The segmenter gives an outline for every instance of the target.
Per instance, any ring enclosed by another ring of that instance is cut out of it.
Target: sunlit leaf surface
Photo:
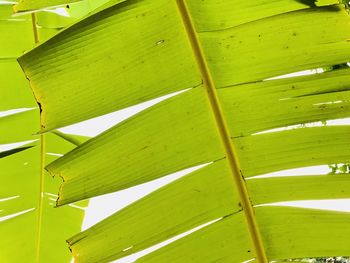
[[[328,175],[317,174],[298,177],[292,172],[286,176],[264,177],[260,175],[279,171],[318,165],[348,164],[350,160],[350,127],[346,125],[330,125],[331,121],[350,117],[349,104],[350,19],[346,6],[335,0],[305,1],[301,0],[251,1],[223,0],[127,0],[97,1],[87,8],[86,1],[70,4],[81,12],[62,7],[61,11],[36,14],[39,32],[47,41],[33,48],[33,43],[22,37],[19,45],[13,46],[14,37],[7,31],[9,39],[7,59],[19,56],[25,50],[32,49],[18,58],[40,108],[40,131],[46,133],[62,127],[109,113],[176,92],[181,92],[144,110],[80,145],[75,139],[58,133],[47,135],[71,143],[71,152],[56,150],[53,142],[51,154],[65,154],[45,167],[51,175],[63,178],[56,204],[69,210],[70,203],[128,188],[201,164],[206,166],[159,189],[86,230],[67,239],[76,262],[109,262],[154,246],[185,233],[183,237],[141,258],[136,262],[199,262],[266,262],[291,258],[350,256],[348,241],[350,213],[287,206],[282,202],[340,199],[350,198],[348,169]],[[4,151],[4,161],[38,151],[37,141]],[[0,125],[15,125],[38,113],[36,108],[0,118]],[[30,140],[26,135],[38,126],[32,124],[14,135],[4,130],[4,143]],[[35,215],[32,205],[17,210],[12,220]],[[17,29],[29,36],[30,20],[24,19]],[[53,2],[37,1],[37,7],[23,9],[39,9],[52,6]],[[22,199],[12,192],[3,197],[15,202]],[[34,106],[19,103],[14,108],[4,107],[3,112],[16,108],[29,108]],[[13,74],[22,78],[14,62],[11,66]],[[57,12],[62,12],[56,20],[51,19]],[[8,80],[10,86],[21,80]]]
[[[31,15],[24,15],[17,17],[12,17],[11,5],[0,5],[1,16],[0,23],[0,29],[2,36],[0,40],[0,96],[1,100],[0,109],[0,178],[1,182],[0,193],[0,232],[2,237],[0,241],[0,262],[12,263],[27,262],[71,262],[71,255],[67,249],[65,238],[80,230],[86,202],[82,202],[73,206],[68,206],[61,209],[54,209],[60,180],[55,180],[42,170],[41,162],[49,163],[76,147],[76,145],[54,134],[38,135],[40,128],[39,108],[33,96],[28,83],[15,58],[35,46]],[[45,147],[41,146],[44,140]]]

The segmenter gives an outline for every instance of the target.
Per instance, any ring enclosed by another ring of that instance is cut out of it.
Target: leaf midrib
[[[256,258],[259,263],[266,263],[268,262],[265,249],[264,247],[252,204],[251,204],[245,181],[241,172],[240,166],[234,146],[230,138],[231,138],[218,97],[213,79],[205,58],[203,51],[192,21],[186,4],[184,0],[176,0],[177,6],[186,32],[199,70],[203,81],[203,85],[206,89],[211,109],[213,113],[218,131],[225,150],[226,157],[228,162],[233,179],[239,194],[240,200],[247,223],[250,236],[256,252]]]
[[[36,227],[36,251],[35,262],[40,262],[40,250],[41,234],[42,225],[43,203],[43,197],[42,197],[44,185],[44,178],[45,156],[45,141],[44,134],[40,134],[40,166],[39,183],[38,204],[38,217]],[[34,39],[34,43],[37,44],[39,43],[39,36],[36,24],[37,23],[36,14],[37,13],[32,13],[31,16],[32,23],[32,27]],[[38,127],[39,129],[42,127]]]

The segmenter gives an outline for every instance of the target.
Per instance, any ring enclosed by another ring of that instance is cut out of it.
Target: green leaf
[[[24,19],[18,21],[14,20],[0,20],[0,31],[2,35],[0,42],[1,49],[0,50],[0,57],[2,61],[8,58],[12,59],[17,57],[21,55],[26,51],[30,50],[34,45],[34,39],[32,31],[32,24],[30,20]],[[5,78],[7,82],[11,78]]]
[[[43,189],[39,189],[40,173],[40,145],[36,143],[30,148],[4,157],[0,159],[2,187],[0,193],[0,199],[15,197],[0,203],[0,231],[6,238],[1,239],[0,244],[1,249],[0,256],[0,261],[7,262],[21,262],[25,257],[27,262],[36,262],[37,259],[41,262],[69,262],[71,256],[66,249],[66,245],[64,241],[65,237],[79,231],[84,213],[84,209],[79,209],[69,206],[59,209],[53,209],[57,191],[60,182],[51,178],[45,173]],[[46,135],[46,142],[50,147],[50,151],[54,151],[55,154],[62,154],[71,149],[75,146],[67,142],[54,135]],[[58,157],[47,155],[50,162]],[[40,224],[40,234],[38,231],[38,224]],[[40,209],[40,202],[42,202],[42,208]],[[40,243],[39,243],[38,235],[40,235]],[[21,250],[17,251],[20,245]],[[22,212],[23,214],[15,215]],[[47,154],[52,153],[48,151]]]
[[[1,148],[0,157],[0,178],[1,182],[0,195],[0,232],[2,236],[0,243],[0,262],[16,263],[21,262],[70,262],[71,256],[64,241],[65,237],[80,230],[86,202],[82,202],[76,206],[68,206],[61,209],[53,209],[60,181],[54,180],[44,173],[43,166],[48,164],[76,146],[64,139],[53,134],[42,136],[36,134],[40,129],[39,110],[31,91],[28,83],[16,60],[17,56],[22,54],[25,49],[29,49],[34,46],[34,37],[30,16],[25,15],[20,18],[11,17],[9,5],[0,5],[1,14],[0,25],[2,36],[0,42],[0,77],[1,81],[0,92],[1,97],[0,112],[0,144]],[[47,148],[43,146],[45,140]]]
[[[350,131],[350,126],[326,126],[324,127],[315,127],[295,129],[279,132],[263,134],[253,136],[241,137],[233,139],[237,147],[244,175],[248,177],[276,171],[301,167],[325,164],[340,163],[348,162],[350,158],[350,149],[349,147],[350,139],[348,135]]]
[[[71,3],[77,2],[82,0],[49,0],[51,1],[45,0],[19,0],[18,5],[17,3],[14,7],[14,11],[16,12],[20,12],[37,10],[44,9],[49,7],[53,7],[65,5]]]
[[[232,181],[226,162],[221,160],[207,166],[164,187],[108,218],[99,223],[93,227],[69,239],[70,248],[76,259],[81,262],[94,262],[98,260],[107,261],[125,256],[146,248],[165,240],[170,236],[174,236],[190,229],[196,226],[240,210],[239,198],[234,188],[231,187]],[[109,256],[105,249],[102,250],[101,247],[110,247],[111,253],[113,250],[113,257]],[[133,229],[133,234],[130,233],[130,229]]]
[[[54,37],[20,58],[19,61],[31,82],[33,89],[37,89],[36,97],[42,106],[42,131],[47,131],[104,114],[169,93],[196,86],[201,83],[200,77],[195,69],[195,65],[178,16],[173,16],[176,7],[160,0],[142,2],[134,1],[122,3],[90,16]],[[134,30],[144,33],[140,34],[128,34]],[[74,96],[64,95],[73,92]],[[116,34],[123,37],[115,38]],[[43,83],[46,89],[41,89]],[[74,111],[78,106],[80,111]],[[138,22],[131,22],[136,18]],[[83,34],[88,31],[92,34]],[[144,77],[139,76],[141,71]],[[152,70],[157,67],[157,72]]]
[[[136,261],[137,262],[164,262],[170,258],[174,263],[187,262],[209,262],[242,262],[250,260],[255,257],[254,251],[251,245],[244,226],[245,220],[243,213],[237,213],[221,219],[217,222],[210,225],[163,248],[161,248],[155,252]]]
[[[58,206],[89,197],[123,189],[158,178],[161,176],[200,164],[223,158],[222,150],[212,116],[201,87],[197,87],[164,101],[134,117],[121,123],[83,145],[47,167],[48,171],[54,176],[61,176],[64,181],[61,188]],[[169,119],[165,123],[164,119]],[[188,151],[189,147],[193,151]]]
[[[230,1],[221,1],[219,2],[214,0],[200,1],[188,1],[188,6],[197,30],[198,32],[209,31],[216,31],[235,27],[254,21],[298,10],[307,9],[317,1],[309,0],[283,0],[267,1],[263,0],[247,1],[232,0]],[[339,4],[339,0],[325,0],[323,5]]]
[[[255,133],[271,129],[313,122],[326,121],[332,119],[345,118],[349,116],[349,102],[350,88],[344,83],[349,83],[350,79],[350,69],[344,69],[311,75],[252,83],[236,86],[232,86],[218,90],[218,94],[223,105],[223,110],[227,116],[232,116],[232,121],[227,122],[233,137],[245,136]],[[267,103],[270,107],[265,107]]]
[[[143,111],[79,146],[46,167],[50,173],[63,178],[57,203],[62,205],[94,196],[132,187],[183,169],[200,164],[207,166],[164,187],[68,240],[76,262],[107,262],[142,250],[197,227],[202,228],[143,258],[139,262],[243,262],[249,260],[261,263],[292,258],[331,256],[348,254],[347,243],[349,214],[297,208],[282,207],[280,202],[287,201],[341,198],[349,198],[347,175],[268,178],[260,176],[264,173],[316,165],[349,163],[349,126],[328,126],[327,120],[349,117],[349,84],[347,63],[350,59],[350,19],[344,5],[336,5],[339,1],[267,1],[247,2],[237,1],[129,0],[121,3],[116,0],[108,3],[19,58],[18,60],[30,82],[34,94],[41,107],[41,131],[45,132],[121,109],[178,91],[182,92]],[[282,75],[325,67],[328,71],[317,75],[271,80]],[[317,127],[310,127],[313,122],[321,122]]]
[[[335,255],[349,255],[348,244],[344,241],[350,233],[348,227],[349,213],[322,211],[308,209],[285,207],[260,207],[256,209],[258,222],[261,226],[261,231],[265,234],[264,242],[269,253],[269,260],[273,260],[293,258],[304,258],[308,255],[312,255],[312,257],[327,257],[331,253]],[[157,263],[165,262],[170,258],[174,263],[181,262],[185,262],[189,259],[194,262],[242,262],[251,259],[255,257],[242,228],[241,227],[244,223],[244,218],[241,212],[225,218],[167,246],[164,247],[136,261],[137,263],[142,262],[148,262]]]
[[[218,31],[198,33],[200,38],[211,71],[217,87],[223,87],[250,82],[259,81],[264,79],[298,71],[317,68],[346,62],[350,60],[350,46],[347,41],[350,37],[350,23],[348,13],[338,5],[329,7],[311,8],[270,17],[265,19],[253,21],[240,26]]]
[[[252,203],[256,205],[279,202],[303,200],[313,200],[336,199],[348,198],[349,194],[350,174],[338,174],[336,175],[320,175],[298,176],[277,177],[260,179],[258,178],[252,178],[246,182],[251,193]]]

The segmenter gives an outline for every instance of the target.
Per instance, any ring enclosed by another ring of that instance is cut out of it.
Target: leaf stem
[[[211,106],[216,122],[219,133],[226,152],[226,157],[229,164],[232,175],[240,197],[241,204],[246,218],[249,231],[256,253],[256,258],[259,263],[267,263],[268,261],[256,219],[254,209],[251,203],[244,178],[242,174],[239,162],[236,156],[235,150],[221,107],[213,80],[199,41],[189,14],[187,5],[186,5],[185,0],[176,0],[179,11],[196,59],[197,64],[202,76],[204,86],[205,86]]]
[[[34,40],[35,44],[39,43],[39,39],[38,32],[36,24],[37,24],[36,14],[34,13],[31,14],[32,24],[33,32],[34,36]]]
[[[40,261],[40,252],[41,234],[42,224],[43,202],[44,178],[45,156],[45,139],[44,134],[40,134],[40,164],[39,185],[39,189],[38,208],[38,212],[37,210],[38,215],[36,231],[36,262],[39,263]],[[36,14],[32,12],[31,16],[32,22],[32,26],[35,44],[39,43],[39,39],[38,32],[36,24],[37,24]]]

